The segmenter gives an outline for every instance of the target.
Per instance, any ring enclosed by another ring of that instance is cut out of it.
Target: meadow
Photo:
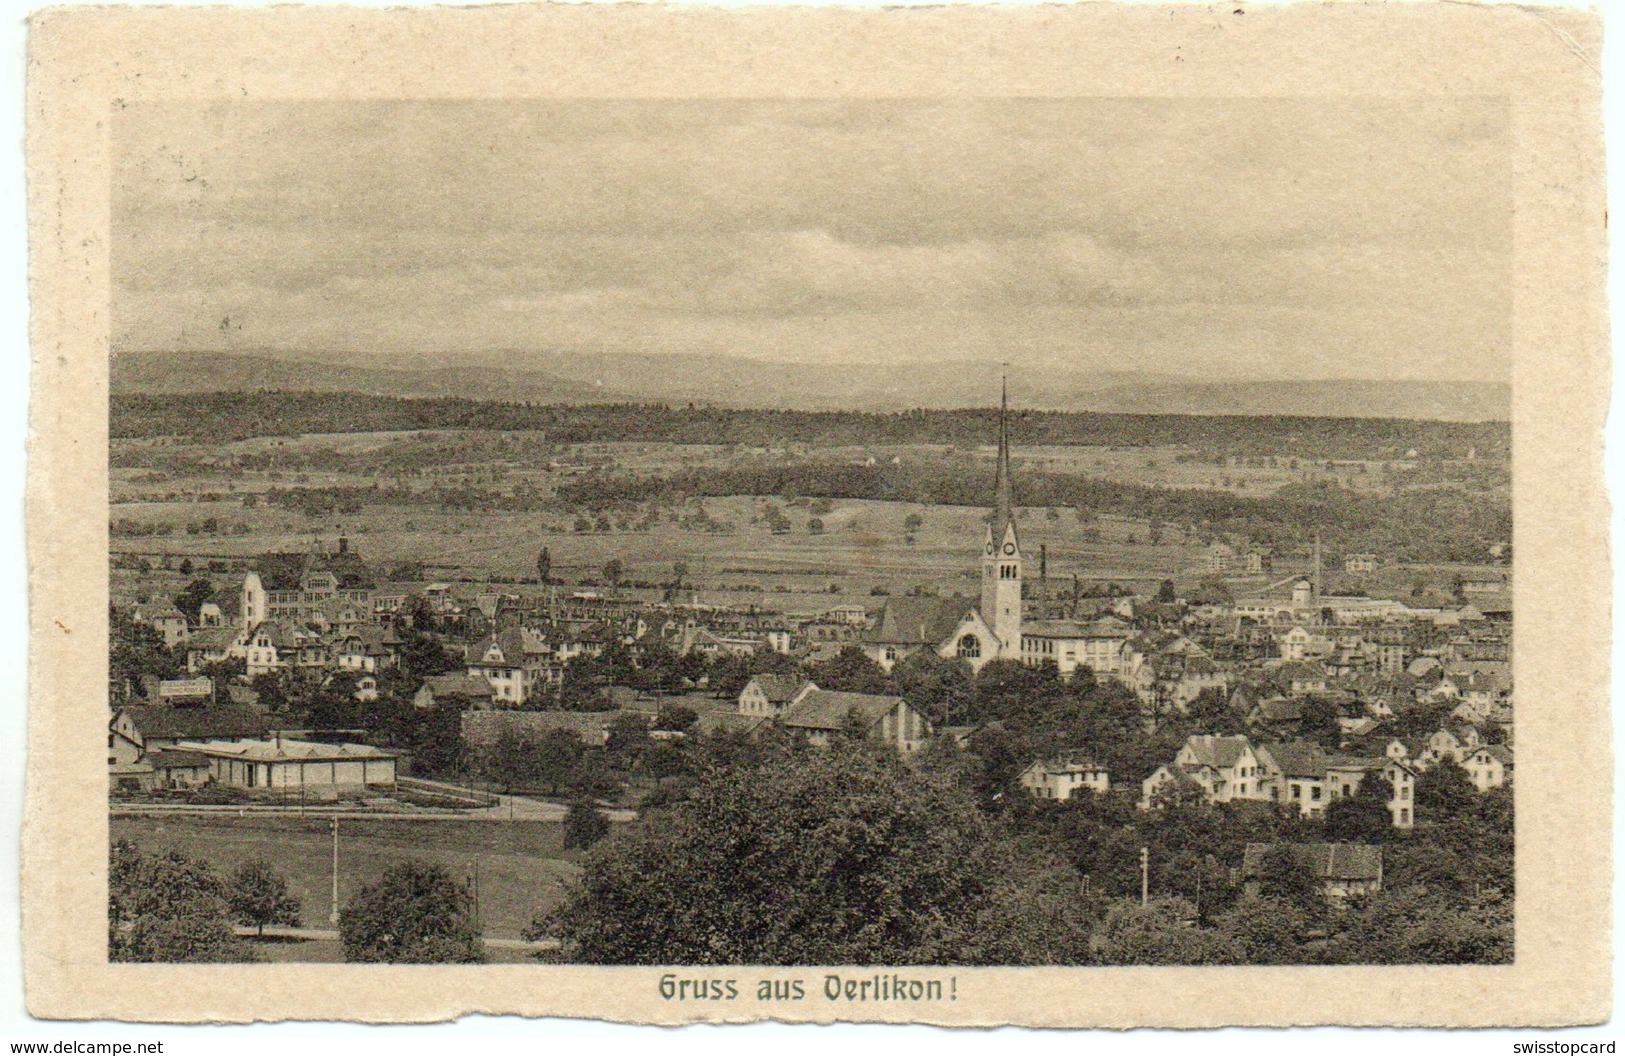
[[[579,875],[579,852],[562,850],[562,825],[543,822],[349,820],[340,822],[340,902],[341,906],[363,885],[378,880],[390,865],[412,858],[438,864],[460,878],[478,877],[480,919],[487,937],[518,939],[537,912],[551,911],[562,901],[567,885]],[[243,862],[259,856],[270,861],[302,903],[301,925],[328,929],[331,904],[331,835],[328,821],[319,818],[178,816],[174,817],[111,817],[110,838],[132,840],[146,853],[177,851],[208,862],[225,877]]]

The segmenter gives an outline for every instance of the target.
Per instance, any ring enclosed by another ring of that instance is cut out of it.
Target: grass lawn
[[[348,900],[362,885],[377,880],[390,865],[410,857],[440,864],[461,878],[477,872],[480,916],[486,936],[517,939],[536,913],[553,909],[562,901],[567,885],[579,875],[578,852],[561,850],[562,826],[541,822],[345,820],[340,827],[340,902]],[[302,925],[327,928],[331,886],[331,840],[329,823],[323,819],[206,817],[138,818],[111,818],[111,838],[135,841],[145,853],[175,850],[207,861],[227,875],[247,859],[264,857],[287,878],[291,890],[302,902]],[[289,952],[279,948],[266,955]]]

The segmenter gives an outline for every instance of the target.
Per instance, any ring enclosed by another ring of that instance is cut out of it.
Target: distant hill
[[[562,403],[598,402],[625,399],[624,394],[607,392],[585,383],[560,378],[546,372],[473,366],[426,369],[360,366],[263,355],[207,352],[141,352],[118,353],[112,359],[110,387],[114,394],[175,394],[191,392],[277,390],[303,392],[359,392],[371,395],[407,397],[465,397],[475,399]]]
[[[992,362],[907,363],[879,366],[770,363],[737,357],[688,354],[459,353],[468,365],[444,368],[425,356],[403,362],[351,356],[321,361],[273,353],[139,351],[115,355],[111,381],[114,394],[273,390],[322,392],[351,391],[400,397],[459,397],[573,404],[629,401],[771,409],[892,411],[920,407],[987,407],[997,389],[1000,366]],[[1441,381],[1272,381],[1211,383],[1129,371],[1101,371],[1081,365],[1020,371],[1012,379],[1012,398],[1024,409],[1194,415],[1274,415],[1486,421],[1509,421],[1511,396],[1509,384]]]
[[[1510,421],[1511,393],[1510,384],[1486,382],[1383,381],[1326,380],[1322,381],[1269,381],[1209,384],[1135,385],[1109,390],[1079,404],[1079,409],[1134,413],[1214,415],[1298,415],[1346,418],[1398,418],[1457,421]]]

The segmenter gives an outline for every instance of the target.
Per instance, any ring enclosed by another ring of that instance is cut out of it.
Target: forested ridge
[[[896,444],[984,445],[997,434],[997,409],[914,410],[901,412],[751,410],[635,403],[585,405],[535,404],[451,398],[415,399],[361,394],[261,391],[163,395],[121,394],[110,400],[110,436],[127,439],[173,436],[228,440],[253,436],[412,430],[541,431],[558,444],[620,441],[759,446],[794,442],[827,447]],[[1348,459],[1456,458],[1473,449],[1480,460],[1504,461],[1510,453],[1510,425],[1505,422],[1470,423],[1392,419],[1237,416],[1206,416],[1014,411],[1011,416],[1011,440],[1019,446],[1062,445],[1121,447],[1181,446],[1240,455],[1266,454]]]

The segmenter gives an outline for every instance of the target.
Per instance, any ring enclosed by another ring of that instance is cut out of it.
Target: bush
[[[610,832],[610,821],[588,799],[578,799],[572,802],[564,821],[563,847],[567,849],[590,848]]]
[[[410,860],[391,867],[377,883],[364,886],[340,914],[340,933],[346,961],[380,963],[479,963],[485,960],[483,944],[476,929],[471,891],[440,866]]]

